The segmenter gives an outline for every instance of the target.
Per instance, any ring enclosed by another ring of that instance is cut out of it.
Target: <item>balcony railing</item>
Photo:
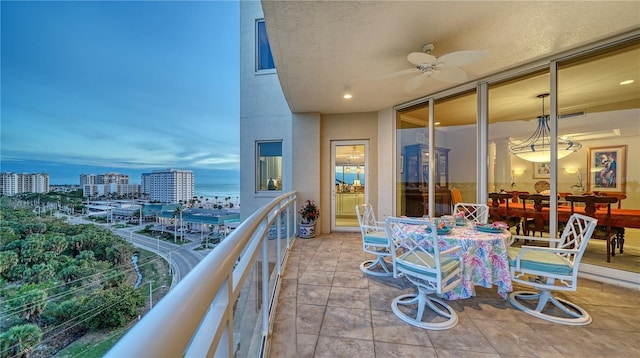
[[[282,267],[295,234],[296,222],[296,195],[294,191],[280,196],[250,216],[213,250],[149,312],[107,353],[105,357],[181,357],[203,357],[207,356],[224,357],[260,357],[267,355],[269,332],[272,326],[279,289]]]

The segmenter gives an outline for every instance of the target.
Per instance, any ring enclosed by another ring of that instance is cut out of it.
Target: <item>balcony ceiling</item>
[[[437,57],[453,51],[476,49],[485,51],[487,55],[480,61],[462,66],[471,81],[502,72],[514,67],[562,53],[568,50],[622,34],[638,31],[640,24],[640,1],[562,1],[558,2],[486,1],[391,1],[369,2],[341,1],[275,1],[263,0],[262,4],[273,54],[282,87],[292,112],[346,113],[376,111],[413,100],[457,85],[429,78],[416,90],[409,93],[402,88],[411,75],[383,78],[389,74],[412,67],[406,58],[409,53],[419,51],[425,43],[434,43],[435,49],[430,53]],[[592,80],[582,82],[584,93],[604,93],[598,71],[588,73]],[[640,83],[637,51],[625,68],[637,83],[627,88],[637,93]],[[539,111],[540,105],[535,96],[549,86],[547,81],[541,81],[543,89],[521,88],[525,92],[531,92],[531,112]],[[342,99],[345,87],[350,88],[354,98],[348,100]],[[589,90],[590,85],[599,85],[598,91]],[[582,102],[586,97],[576,95]]]

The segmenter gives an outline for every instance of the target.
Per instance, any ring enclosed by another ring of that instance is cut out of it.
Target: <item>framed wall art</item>
[[[587,192],[595,192],[626,193],[626,145],[621,145],[617,146],[593,147],[588,149],[587,178]]]
[[[536,179],[546,179],[550,178],[550,164],[545,162],[534,162],[533,165],[533,178]]]

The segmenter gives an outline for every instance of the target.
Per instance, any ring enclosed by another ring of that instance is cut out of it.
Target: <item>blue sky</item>
[[[239,174],[239,4],[235,1],[163,1],[109,2],[83,1],[1,2],[1,57],[0,170],[18,172],[49,172],[51,184],[79,184],[79,174],[115,171],[131,175],[131,182],[140,183],[140,173],[169,167],[194,170],[196,182],[217,180],[221,182],[237,181]]]

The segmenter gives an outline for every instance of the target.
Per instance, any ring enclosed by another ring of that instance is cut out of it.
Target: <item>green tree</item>
[[[30,352],[40,341],[42,337],[42,332],[40,328],[33,324],[24,324],[11,327],[5,332],[0,335],[0,357],[28,357]]]
[[[23,225],[22,229],[22,233],[23,237],[27,237],[29,235],[38,233],[43,234],[47,231],[47,227],[46,224],[39,222],[35,222],[31,221]]]
[[[65,283],[69,283],[75,281],[74,286],[80,285],[80,282],[76,281],[80,278],[81,269],[75,263],[70,264],[58,271],[58,275]]]
[[[86,313],[92,315],[88,322],[88,326],[92,329],[106,329],[119,327],[133,320],[138,314],[138,307],[144,306],[144,300],[140,293],[131,287],[125,286],[114,289],[104,290],[97,292],[89,298],[83,306]]]
[[[29,275],[25,275],[25,281],[29,283],[34,283],[36,284],[41,283],[45,283],[52,280],[55,275],[55,273],[51,265],[44,263],[34,264],[30,269]]]
[[[3,276],[4,273],[8,271],[11,267],[15,266],[18,262],[18,256],[15,252],[11,251],[0,251],[0,276]]]
[[[106,259],[115,266],[119,266],[131,261],[132,249],[130,244],[120,243],[115,243],[106,249]]]
[[[44,248],[45,236],[42,234],[30,234],[23,243],[21,252],[20,257],[20,261],[25,264],[29,265],[42,262],[44,258]]]
[[[62,302],[56,306],[53,312],[54,317],[60,322],[68,321],[72,319],[78,315],[78,312],[82,311],[82,305],[77,297],[73,297],[73,298],[66,300]]]
[[[20,239],[20,237],[15,231],[12,227],[7,226],[3,226],[1,227],[0,228],[0,248],[12,242]]]
[[[19,316],[25,320],[31,322],[36,322],[47,304],[47,292],[33,284],[25,284],[18,289],[12,292],[9,292],[6,304],[14,311],[19,312]]]

